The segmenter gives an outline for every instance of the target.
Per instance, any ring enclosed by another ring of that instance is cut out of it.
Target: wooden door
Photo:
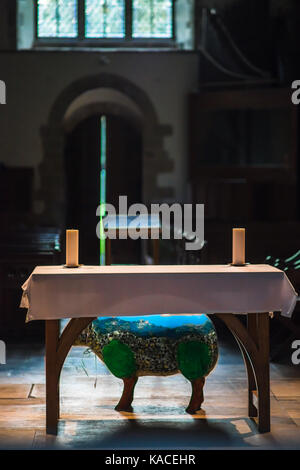
[[[123,118],[111,115],[106,115],[106,130],[105,134],[106,144],[103,148],[101,128],[101,116],[97,115],[88,118],[83,121],[68,135],[65,152],[65,166],[67,186],[67,206],[66,223],[69,228],[78,228],[80,232],[80,262],[86,264],[99,264],[100,252],[100,244],[96,234],[96,226],[99,220],[96,216],[96,209],[100,201],[100,166],[101,152],[105,151],[106,157],[106,202],[113,204],[118,211],[119,195],[128,195],[128,205],[137,202],[141,202],[142,184],[142,141],[140,132],[129,122]],[[136,263],[140,261],[140,241],[124,240],[117,240],[112,242],[112,261],[116,263]]]

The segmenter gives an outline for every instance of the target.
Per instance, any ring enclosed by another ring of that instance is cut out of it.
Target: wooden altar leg
[[[46,432],[50,434],[57,434],[59,414],[59,380],[62,367],[66,357],[78,335],[95,319],[90,317],[86,317],[82,318],[71,319],[59,337],[59,320],[45,320],[46,336],[45,367],[46,371]]]
[[[254,394],[257,388],[256,383],[255,376],[253,370],[252,365],[248,357],[247,353],[240,342],[237,337],[235,337],[240,349],[243,356],[244,361],[247,373],[248,381],[248,416],[253,418],[258,416],[258,412],[256,407],[253,402],[253,400]]]
[[[206,378],[202,377],[191,381],[192,388],[192,392],[189,404],[187,408],[186,407],[186,412],[190,414],[194,414],[199,410],[201,409],[201,406],[204,400],[203,389],[205,383],[205,379]]]
[[[246,365],[248,377],[248,413],[249,417],[258,417],[258,411],[253,401],[255,392],[257,390],[257,386],[255,377],[251,363],[246,352],[245,351],[244,358]],[[257,346],[257,314],[247,314],[247,326],[249,334],[253,339]]]
[[[257,336],[259,355],[259,366],[256,374],[258,391],[258,428],[260,432],[270,432],[270,382],[269,359],[269,313],[257,314]]]
[[[123,392],[118,404],[116,405],[115,410],[120,411],[126,411],[131,412],[132,410],[132,404],[134,393],[134,389],[137,382],[138,378],[137,376],[131,376],[133,377],[122,378],[124,386],[123,391]]]
[[[245,328],[241,321],[233,314],[216,314],[228,327],[236,339],[240,347],[244,357],[248,375],[248,380],[249,388],[248,392],[249,402],[249,414],[253,417],[258,416],[258,428],[259,432],[270,432],[270,388],[269,365],[269,313],[262,313],[254,314],[248,314],[248,328]],[[258,407],[256,409],[253,399],[257,394]]]
[[[46,355],[45,359],[46,379],[46,432],[50,434],[57,434],[57,430],[59,415],[59,378],[56,365],[56,359],[59,337],[59,320],[46,320]]]

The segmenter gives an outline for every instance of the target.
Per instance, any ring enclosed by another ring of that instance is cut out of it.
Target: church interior
[[[194,352],[195,341],[190,341],[191,349],[177,348],[176,357],[181,374],[153,372],[123,386],[125,391],[136,385],[132,407],[114,407],[122,394],[122,374],[109,354],[133,354],[115,338],[137,334],[131,324],[125,332],[106,325],[101,361],[94,351],[91,336],[81,335],[65,359],[60,376],[60,416],[57,433],[48,433],[45,426],[46,400],[45,363],[45,320],[28,321],[26,309],[20,307],[23,285],[37,266],[62,266],[66,261],[66,229],[79,230],[79,261],[83,266],[113,267],[157,266],[192,267],[227,265],[232,259],[232,227],[246,228],[246,263],[275,267],[289,280],[295,292],[300,292],[300,149],[297,90],[300,86],[300,3],[296,0],[0,0],[0,212],[0,449],[300,449],[300,304],[296,301],[292,312],[285,317],[275,310],[269,321],[269,338],[271,430],[261,433],[248,415],[248,385],[241,344],[217,316],[206,317],[205,344],[199,353],[211,354],[201,409],[186,412],[193,382],[184,358]],[[204,239],[200,250],[186,251],[187,231],[164,240],[118,239],[101,243],[96,235],[98,204],[118,206],[120,195],[126,195],[128,205],[143,204],[149,209],[153,204],[204,205]],[[159,328],[178,327],[173,315],[159,320]],[[149,344],[155,351],[161,343],[150,332]],[[66,323],[66,316],[58,322],[61,330]],[[100,319],[92,332],[100,330]],[[115,353],[108,347],[122,347]],[[244,315],[238,315],[243,326]]]

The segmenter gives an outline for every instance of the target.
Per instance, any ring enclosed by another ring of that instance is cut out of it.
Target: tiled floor
[[[92,448],[115,449],[141,448],[165,449],[238,448],[300,448],[300,367],[289,364],[271,364],[271,395],[272,433],[259,434],[253,422],[247,418],[247,384],[244,365],[237,348],[230,342],[221,342],[220,360],[216,368],[206,381],[204,409],[192,417],[184,412],[189,399],[190,385],[181,375],[166,377],[141,377],[136,387],[133,413],[118,413],[113,409],[121,395],[122,382],[110,375],[105,367],[91,355],[83,355],[83,348],[73,348],[64,366],[61,381],[61,418],[57,437],[45,435],[45,406],[44,361],[42,347],[7,347],[7,365],[0,365],[0,448]]]

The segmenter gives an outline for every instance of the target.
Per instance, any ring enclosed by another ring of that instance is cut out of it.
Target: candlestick
[[[233,228],[232,235],[232,264],[235,265],[244,265],[245,263],[245,228]]]
[[[79,231],[77,230],[72,229],[66,231],[66,266],[69,267],[78,267],[78,257],[79,235]]]

